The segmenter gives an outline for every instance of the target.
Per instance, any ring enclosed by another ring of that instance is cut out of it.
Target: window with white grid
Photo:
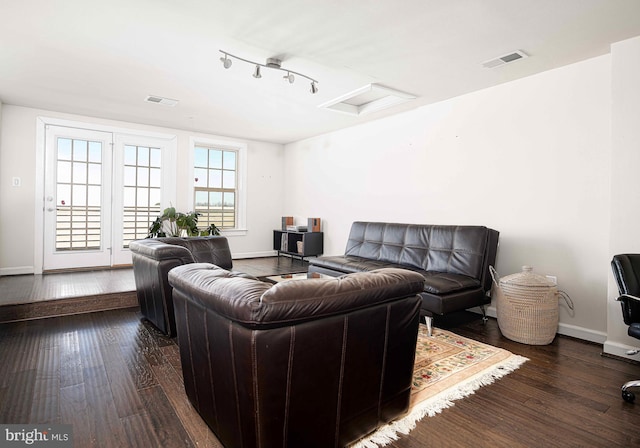
[[[196,145],[194,149],[194,211],[201,213],[198,224],[201,229],[208,227],[212,223],[222,229],[232,229],[237,227],[238,179],[238,151],[231,149],[218,148],[201,145]]]

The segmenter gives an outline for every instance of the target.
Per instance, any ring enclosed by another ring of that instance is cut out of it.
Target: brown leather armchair
[[[131,251],[137,296],[142,315],[161,331],[169,336],[175,336],[175,322],[171,292],[171,287],[168,282],[168,271],[179,265],[197,262],[205,262],[212,263],[225,269],[232,269],[232,263],[231,254],[226,237],[218,236],[181,238],[177,237],[151,238],[131,242],[129,246]]]
[[[275,285],[245,278],[207,264],[189,264],[170,270],[169,281],[174,288],[173,294],[179,345],[186,393],[194,406],[225,447],[341,447],[355,441],[408,411],[421,300],[417,294],[423,290],[424,279],[420,274],[400,269],[386,269],[334,278],[286,281]]]

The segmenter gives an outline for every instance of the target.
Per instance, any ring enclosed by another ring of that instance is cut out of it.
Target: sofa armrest
[[[274,285],[254,280],[239,277],[232,272],[222,270],[208,264],[193,264],[176,267],[169,272],[169,282],[174,288],[174,293],[182,294],[188,299],[229,319],[253,328],[265,328],[289,325],[345,313],[419,294],[424,289],[424,277],[417,273],[401,269],[384,269],[363,273],[357,273],[335,278],[296,280],[278,283]]]
[[[129,245],[129,247],[132,253],[160,262],[165,260],[174,259],[180,264],[193,263],[194,261],[193,257],[190,251],[184,247],[166,243],[158,239],[148,239],[132,241]]]

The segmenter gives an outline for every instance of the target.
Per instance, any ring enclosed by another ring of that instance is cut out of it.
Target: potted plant
[[[168,207],[163,212],[152,224],[149,229],[148,238],[172,236],[174,237],[187,236],[221,235],[218,227],[213,223],[204,229],[200,230],[197,225],[199,216],[202,214],[194,211],[186,213],[176,212],[175,207]]]

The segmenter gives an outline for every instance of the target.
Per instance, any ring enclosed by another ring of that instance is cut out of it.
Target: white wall
[[[224,137],[192,133],[186,131],[91,118],[4,104],[2,108],[0,128],[0,202],[3,211],[0,215],[0,275],[34,272],[34,254],[37,243],[34,239],[36,226],[35,218],[36,196],[36,122],[40,116],[108,126],[177,135],[177,164],[174,168],[177,181],[177,200],[175,206],[180,209],[190,208],[188,189],[190,179],[185,178],[188,168],[189,138],[193,136],[225,141]],[[283,145],[252,141],[239,141],[247,145],[247,163],[248,167],[247,184],[247,231],[245,236],[229,236],[230,247],[234,258],[271,255],[273,242],[272,230],[280,225],[283,194],[282,180],[284,151]],[[21,177],[22,187],[11,187],[11,177]]]
[[[638,344],[626,335],[609,266],[612,253],[640,252],[640,240],[634,233],[640,212],[635,206],[640,198],[637,177],[640,155],[638,150],[640,111],[640,37],[613,45],[611,56],[604,56],[373,122],[284,146],[248,141],[248,235],[229,239],[235,256],[270,254],[273,228],[278,228],[281,215],[293,215],[306,224],[306,217],[321,217],[325,236],[325,254],[342,254],[352,220],[368,220],[444,224],[483,224],[501,231],[497,268],[502,276],[519,271],[522,264],[532,264],[538,273],[558,276],[560,288],[568,292],[577,306],[573,314],[561,305],[560,332],[605,344],[605,351],[622,355],[625,347]],[[35,187],[36,117],[43,116],[176,134],[178,138],[178,172],[185,172],[190,132],[123,123],[0,104],[0,270],[0,274],[33,267]],[[187,198],[186,182],[179,182],[178,202]],[[22,187],[11,187],[11,177],[22,177]]]
[[[532,265],[537,273],[557,276],[560,288],[568,293],[576,304],[575,312],[571,314],[565,306],[560,307],[561,332],[603,343],[607,326],[607,279],[608,271],[610,139],[611,94],[610,59],[607,55],[348,129],[285,145],[285,213],[302,218],[309,216],[322,217],[325,234],[325,255],[343,254],[351,221],[360,220],[438,224],[473,224],[489,226],[501,231],[496,268],[502,276],[519,271],[522,265]]]
[[[611,51],[612,65],[612,156],[611,183],[611,218],[610,258],[616,253],[640,253],[640,237],[638,231],[640,220],[640,144],[640,87],[638,83],[640,76],[640,37],[613,44]],[[615,301],[619,291],[610,273],[608,296],[608,334],[604,348],[605,352],[624,356],[627,349],[640,346],[640,341],[627,336],[627,328],[622,322],[622,316],[619,303]]]

